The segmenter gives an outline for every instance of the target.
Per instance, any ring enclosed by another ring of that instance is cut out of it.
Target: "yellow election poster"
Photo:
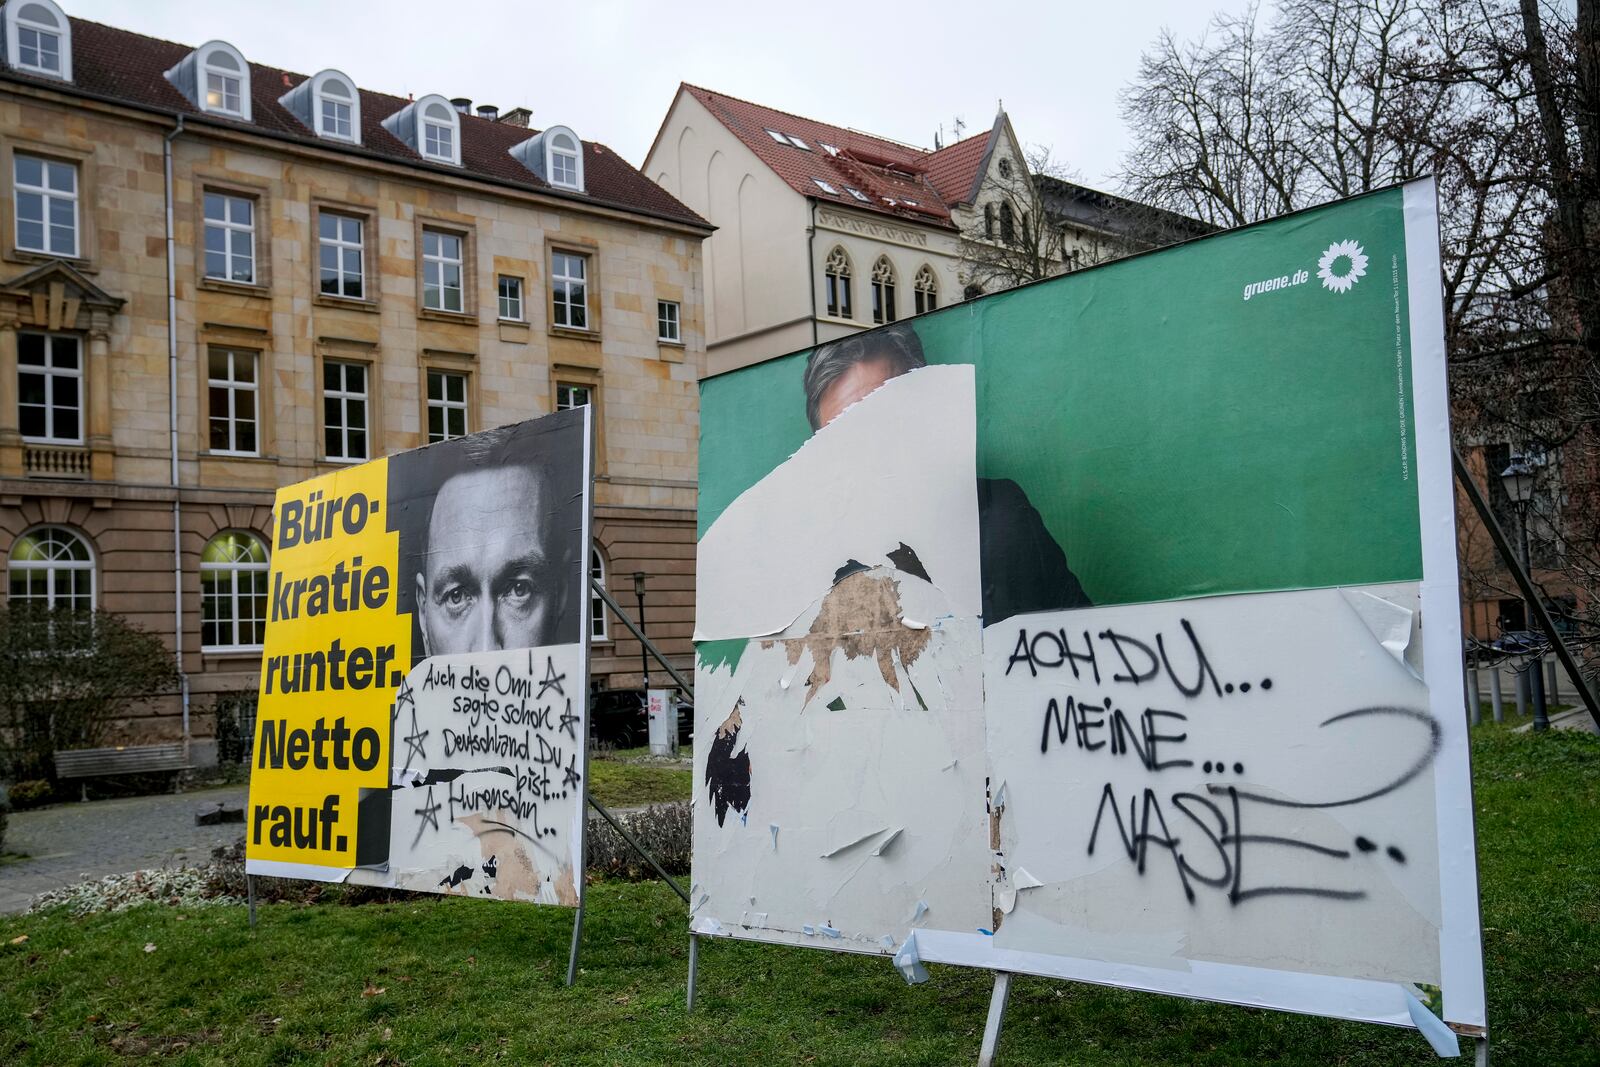
[[[591,427],[587,409],[574,409],[333,472],[278,491],[247,825],[247,870],[259,874],[576,905],[581,888],[587,724],[587,546],[590,541]]]

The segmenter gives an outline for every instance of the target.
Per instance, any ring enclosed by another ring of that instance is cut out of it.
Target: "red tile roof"
[[[950,207],[967,201],[990,134],[984,133],[934,153],[760,105],[685,83],[681,88],[700,102],[780,177],[802,195],[859,209],[950,228]],[[776,141],[767,130],[800,138],[811,150]],[[816,185],[815,178],[828,182],[838,192],[830,193]],[[860,190],[867,198],[866,202],[850,194],[849,189]],[[840,150],[836,156],[823,148],[824,143]]]
[[[251,62],[252,119],[249,123],[202,112],[163,76],[193,48],[74,17],[72,21],[73,85],[0,68],[0,80],[29,83],[68,93],[76,92],[271,136],[315,145],[326,150],[376,157],[428,171],[466,176],[710,229],[708,223],[601,143],[584,141],[585,193],[551,187],[508,153],[510,148],[540,131],[459,113],[462,167],[429,162],[382,126],[382,120],[404,108],[410,101],[394,96],[360,89],[362,145],[354,146],[318,137],[277,101],[307,76]]]

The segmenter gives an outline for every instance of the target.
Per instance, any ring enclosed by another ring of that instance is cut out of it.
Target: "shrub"
[[[645,810],[619,816],[619,820],[671,875],[687,874],[690,868],[692,819],[689,802],[651,806]],[[608,823],[598,817],[592,817],[588,827],[588,869],[592,874],[629,880],[652,879],[658,877],[650,864]]]
[[[100,743],[110,722],[136,700],[170,693],[178,680],[173,657],[159,638],[114,614],[13,605],[0,610],[0,754],[16,779],[52,778],[54,751],[93,747]]]
[[[9,798],[11,806],[16,810],[24,810],[40,806],[51,801],[53,794],[52,787],[48,781],[40,779],[32,779],[17,782],[9,788]]]

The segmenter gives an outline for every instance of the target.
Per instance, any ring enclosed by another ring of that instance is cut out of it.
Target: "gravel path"
[[[12,813],[3,845],[8,853],[26,853],[25,860],[8,855],[0,864],[0,914],[22,912],[35,894],[85,880],[139,869],[195,864],[210,859],[211,848],[231,844],[243,831],[242,824],[195,826],[194,815],[201,807],[222,802],[243,806],[247,789],[242,785],[183,793],[60,804],[40,810]]]

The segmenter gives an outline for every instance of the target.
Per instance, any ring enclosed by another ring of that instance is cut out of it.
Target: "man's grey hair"
[[[891,378],[928,365],[920,341],[910,323],[903,323],[854,335],[819,346],[809,355],[803,381],[806,399],[807,416],[813,431],[820,428],[819,411],[822,400],[831,385],[856,364],[882,359],[888,363]]]

